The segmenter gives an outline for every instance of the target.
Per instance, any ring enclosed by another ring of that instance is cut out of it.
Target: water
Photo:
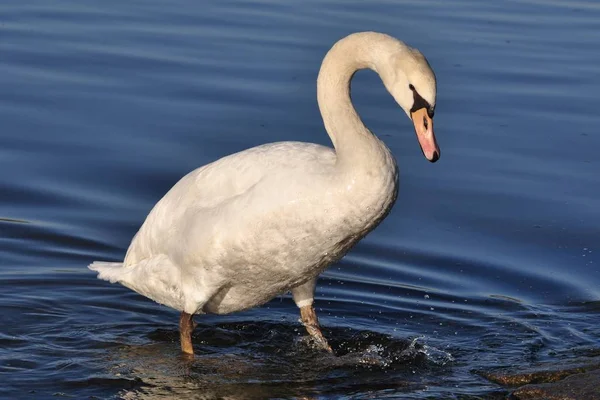
[[[502,398],[508,391],[483,379],[477,371],[498,367],[524,367],[543,361],[561,362],[600,350],[600,205],[599,118],[600,4],[594,1],[339,1],[303,2],[247,1],[199,2],[39,0],[3,2],[0,6],[0,360],[1,398],[327,398]],[[388,219],[319,280],[317,310],[337,356],[314,352],[298,321],[298,312],[289,297],[277,298],[262,308],[223,317],[202,316],[194,341],[198,355],[193,363],[180,358],[175,313],[119,286],[97,280],[85,266],[92,260],[121,260],[130,240],[151,207],[184,173],[227,154],[270,141],[299,140],[328,144],[315,102],[315,81],[321,59],[331,44],[349,32],[372,29],[387,32],[424,51],[439,77],[436,131],[443,155],[438,165],[424,161],[409,123],[373,73],[357,73],[352,96],[366,124],[390,146],[401,168],[400,198]]]

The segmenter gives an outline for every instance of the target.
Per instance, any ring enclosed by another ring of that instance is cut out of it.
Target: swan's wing
[[[161,254],[167,254],[176,265],[193,264],[196,257],[190,250],[189,243],[191,238],[198,253],[212,247],[217,232],[222,234],[224,230],[235,230],[237,217],[245,213],[256,213],[258,205],[265,203],[255,195],[278,197],[278,184],[271,181],[290,184],[297,177],[309,181],[311,175],[322,173],[324,169],[331,168],[335,162],[335,154],[331,148],[309,143],[293,142],[281,142],[261,146],[228,156],[191,172],[180,180],[155,206],[134,238],[126,256],[125,265],[135,264],[141,260]]]

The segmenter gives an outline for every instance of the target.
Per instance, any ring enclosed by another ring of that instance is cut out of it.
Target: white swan
[[[194,326],[193,315],[208,313],[225,314],[258,306],[287,291],[291,291],[307,330],[324,349],[331,350],[320,330],[312,304],[317,276],[329,265],[339,259],[355,244],[384,219],[396,200],[398,173],[396,163],[389,149],[365,127],[350,101],[350,80],[357,70],[370,68],[379,74],[387,89],[413,122],[423,153],[428,160],[435,162],[441,155],[434,136],[432,119],[436,100],[436,82],[434,74],[424,56],[418,51],[387,35],[373,32],[363,32],[349,35],[335,44],[325,57],[317,81],[318,102],[325,126],[336,150],[312,143],[284,142],[263,145],[231,155],[197,169],[185,176],[157,203],[132,241],[123,263],[94,262],[88,268],[99,272],[98,278],[121,284],[157,302],[181,311],[180,324],[181,348],[184,353],[193,354],[191,335]]]

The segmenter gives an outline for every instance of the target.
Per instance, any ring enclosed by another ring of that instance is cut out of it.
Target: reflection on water
[[[302,396],[308,398],[326,393],[332,394],[356,391],[408,390],[423,387],[422,377],[415,372],[444,366],[454,360],[450,354],[421,344],[415,339],[408,341],[373,332],[348,329],[332,329],[327,332],[336,351],[336,356],[315,349],[307,338],[300,335],[298,326],[280,323],[243,321],[215,326],[199,326],[194,342],[200,343],[201,355],[191,360],[182,356],[174,356],[178,351],[178,331],[156,330],[149,335],[156,344],[123,347],[110,354],[110,362],[114,362],[112,373],[116,376],[135,376],[134,386],[121,395],[126,398],[152,398],[159,395],[184,396],[190,395],[194,398],[229,398],[234,399]],[[386,380],[381,380],[381,374],[386,374]]]
[[[563,361],[598,353],[600,332],[599,165],[596,154],[600,144],[598,106],[600,79],[597,73],[600,7],[597,1],[446,2],[332,1],[284,3],[269,0],[202,2],[95,2],[35,0],[0,4],[0,282],[0,371],[6,373],[0,399],[67,397],[80,398],[344,398],[505,398],[508,391],[474,371]],[[387,220],[320,279],[316,307],[336,357],[313,350],[298,322],[298,310],[285,295],[256,310],[223,317],[203,316],[194,338],[198,358],[188,362],[178,355],[177,314],[119,286],[99,281],[85,267],[91,260],[122,260],[129,241],[154,203],[185,173],[222,156],[266,142],[295,139],[329,145],[315,102],[315,79],[323,55],[336,39],[358,30],[380,30],[402,39],[425,52],[439,79],[436,130],[444,156],[435,166],[423,161],[410,124],[373,73],[358,73],[353,82],[353,100],[365,123],[392,149],[400,168],[400,198]]]

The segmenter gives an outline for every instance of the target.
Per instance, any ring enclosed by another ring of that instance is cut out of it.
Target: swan
[[[122,263],[94,262],[88,267],[98,273],[98,278],[123,285],[159,303],[180,311],[179,326],[182,353],[193,354],[191,335],[196,325],[192,318],[196,314],[226,314],[259,306],[277,296],[290,291],[300,312],[301,320],[317,345],[331,353],[331,348],[321,332],[313,302],[317,278],[328,266],[341,258],[361,239],[387,216],[397,197],[398,169],[391,151],[365,127],[353,106],[350,97],[350,81],[356,71],[369,68],[378,73],[388,91],[412,121],[424,156],[433,163],[439,159],[440,151],[434,135],[433,124],[436,96],[436,78],[427,60],[419,51],[388,35],[374,32],[358,32],[339,40],[327,53],[322,63],[317,81],[318,104],[325,126],[334,148],[304,142],[280,142],[262,145],[227,156],[192,171],[175,184],[153,208],[132,241]]]

